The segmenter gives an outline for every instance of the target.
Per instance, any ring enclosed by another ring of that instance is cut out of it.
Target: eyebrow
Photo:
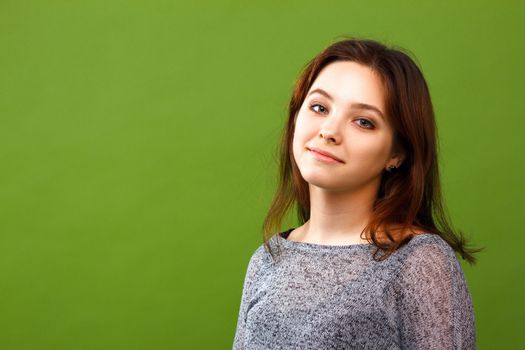
[[[376,112],[384,121],[384,116],[382,112],[376,107],[375,106],[364,103],[354,103],[350,105],[350,106],[354,108],[366,110],[370,110]],[[311,95],[315,93],[318,93],[325,96],[326,97],[330,100],[333,101],[333,97],[324,90],[320,88],[315,88],[317,89],[312,90],[307,96]]]

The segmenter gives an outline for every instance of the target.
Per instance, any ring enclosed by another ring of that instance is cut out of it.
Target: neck
[[[315,186],[310,185],[310,219],[305,223],[303,234],[309,240],[319,242],[348,242],[359,243],[367,241],[360,238],[361,233],[368,223],[372,212],[373,206],[377,193],[377,187],[373,186],[366,186],[359,191],[345,192],[331,192]]]

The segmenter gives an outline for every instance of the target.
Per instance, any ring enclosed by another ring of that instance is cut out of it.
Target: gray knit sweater
[[[269,243],[276,248],[281,247],[282,253],[274,262],[263,245],[259,246],[251,257],[246,271],[233,349],[310,349],[314,350],[331,349],[475,349],[476,345],[474,311],[471,296],[460,264],[452,248],[439,235],[428,233],[417,235],[382,262],[373,261],[372,255],[376,248],[373,244],[333,245],[324,245],[286,240],[291,229],[273,236]]]

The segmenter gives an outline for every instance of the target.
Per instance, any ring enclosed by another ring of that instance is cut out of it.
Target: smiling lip
[[[322,155],[333,159],[341,163],[344,163],[344,161],[338,158],[334,155],[328,152],[320,150],[321,149],[313,148],[309,148],[307,147],[308,150]]]

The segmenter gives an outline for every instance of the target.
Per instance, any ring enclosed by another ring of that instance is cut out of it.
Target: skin
[[[405,155],[396,153],[393,148],[393,130],[389,124],[385,112],[385,93],[379,76],[368,67],[351,61],[340,61],[329,64],[322,70],[312,85],[297,115],[293,141],[293,156],[304,179],[309,184],[310,200],[310,219],[304,224],[291,232],[288,239],[292,240],[319,244],[334,245],[360,244],[369,242],[359,237],[365,227],[371,215],[373,203],[377,195],[382,174],[389,165],[399,166]],[[331,153],[344,162],[328,162],[306,148],[315,147]],[[382,113],[383,117],[373,111],[352,106],[356,103],[363,103],[374,106]],[[333,98],[330,99],[320,93],[309,93],[319,88],[327,92]]]

